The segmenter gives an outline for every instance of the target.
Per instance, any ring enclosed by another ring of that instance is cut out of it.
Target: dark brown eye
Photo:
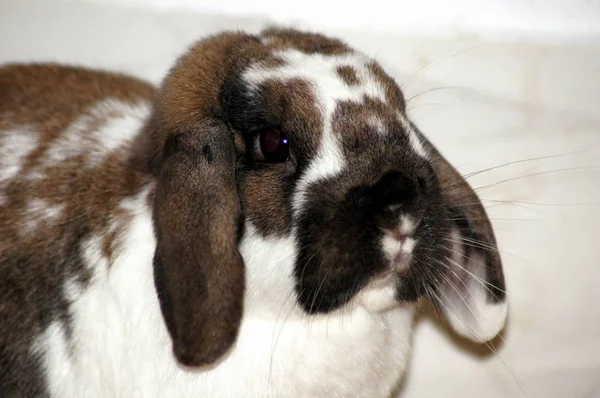
[[[279,130],[275,128],[269,128],[261,132],[260,137],[260,149],[266,161],[271,162],[278,163],[287,161],[289,157],[289,139]]]

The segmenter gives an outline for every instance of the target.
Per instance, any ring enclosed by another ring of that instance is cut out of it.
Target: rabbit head
[[[158,181],[153,206],[157,246],[154,258],[155,284],[176,357],[185,365],[211,364],[221,357],[234,344],[244,311],[245,267],[239,242],[250,229],[257,239],[286,239],[290,244],[280,257],[293,263],[290,274],[297,306],[307,315],[334,312],[356,299],[371,311],[383,311],[389,307],[428,298],[439,304],[457,332],[480,342],[494,337],[505,324],[506,304],[503,272],[492,227],[474,191],[407,117],[402,90],[378,63],[337,40],[320,35],[287,29],[268,29],[258,34],[222,33],[200,41],[178,60],[163,82],[154,103],[152,115],[137,146],[145,164]]]

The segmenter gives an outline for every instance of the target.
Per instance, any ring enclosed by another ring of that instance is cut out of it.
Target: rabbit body
[[[435,303],[457,333],[479,342],[493,338],[504,325],[506,308],[503,272],[491,225],[474,191],[407,117],[401,90],[377,63],[335,39],[316,34],[283,29],[267,29],[258,36],[229,31],[197,42],[175,64],[159,88],[127,75],[53,64],[0,66],[0,392],[2,397],[385,397],[397,390],[408,365],[414,312],[423,298]]]

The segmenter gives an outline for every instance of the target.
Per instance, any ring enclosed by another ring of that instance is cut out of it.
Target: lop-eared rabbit
[[[435,304],[458,334],[481,343],[493,338],[504,326],[507,310],[503,272],[492,227],[476,194],[407,116],[403,94],[397,83],[376,62],[334,38],[291,29],[269,28],[256,35],[234,32],[218,33],[194,44],[174,65],[158,88],[129,76],[78,67],[52,64],[15,64],[0,66],[0,392],[1,397],[389,397],[401,381],[409,360],[413,317],[423,299]]]

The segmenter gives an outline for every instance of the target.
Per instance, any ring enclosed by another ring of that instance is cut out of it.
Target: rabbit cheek
[[[285,188],[289,183],[289,178],[278,168],[267,168],[259,171],[255,171],[247,174],[241,183],[241,195],[246,221],[250,222],[259,232],[262,236],[284,235],[289,234],[291,227],[291,213],[287,204],[289,194],[289,190]]]
[[[321,313],[335,310],[349,301],[365,286],[373,275],[382,272],[386,269],[386,261],[377,243],[381,233],[371,225],[367,209],[350,205],[346,202],[331,201],[332,192],[336,190],[335,184],[315,183],[307,196],[306,209],[299,218],[297,232],[299,250],[295,270],[299,305],[308,313]]]

